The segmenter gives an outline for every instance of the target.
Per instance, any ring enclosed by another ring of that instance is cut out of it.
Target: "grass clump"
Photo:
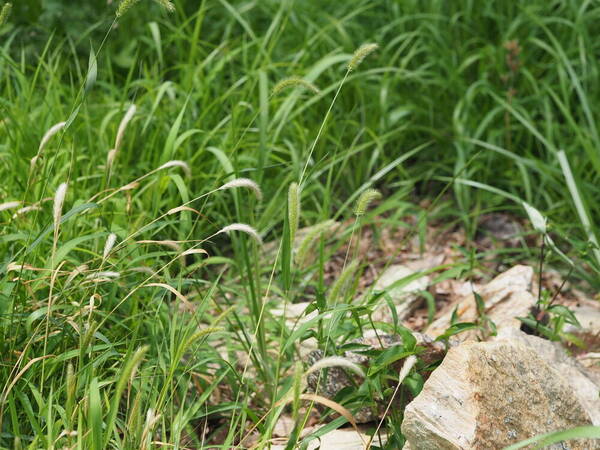
[[[473,273],[491,275],[482,261],[495,256],[505,265],[542,260],[591,290],[600,288],[596,224],[600,215],[598,136],[596,114],[600,91],[594,80],[600,43],[593,35],[600,6],[535,1],[526,9],[496,1],[488,5],[393,2],[220,2],[123,0],[114,8],[54,3],[42,18],[16,4],[2,29],[0,150],[0,349],[5,358],[0,368],[0,446],[6,448],[190,448],[270,446],[278,419],[288,413],[295,423],[289,446],[319,438],[319,431],[301,434],[310,418],[332,429],[354,421],[356,413],[367,406],[384,415],[370,430],[387,430],[391,449],[403,446],[401,405],[420,390],[429,371],[412,336],[400,323],[373,322],[372,311],[388,300],[361,284],[362,269],[371,277],[362,235],[383,241],[388,230],[405,230],[425,247],[428,222],[466,231],[464,256],[439,270],[439,279]],[[528,213],[537,234],[522,233],[529,246],[481,252],[473,244],[481,215],[504,211],[523,221]],[[359,379],[335,399],[305,392],[306,346],[324,351],[318,373],[340,368]],[[344,352],[361,350],[356,338],[380,332],[402,336],[403,346],[369,353],[371,367],[348,365]],[[564,312],[548,328],[558,340],[569,318]],[[63,15],[69,24],[47,30],[37,19],[58,23]],[[301,88],[314,95],[280,95]],[[551,311],[555,305],[547,295],[541,303]],[[8,17],[9,4],[2,9],[0,24]],[[290,72],[302,75],[276,82]],[[324,413],[315,414],[314,404],[322,405]],[[404,364],[398,380],[397,361]]]

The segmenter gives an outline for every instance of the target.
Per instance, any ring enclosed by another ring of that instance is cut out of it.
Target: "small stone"
[[[533,270],[530,266],[517,265],[496,277],[490,282],[476,291],[484,301],[486,314],[494,323],[499,331],[504,328],[510,328],[519,329],[522,323],[516,317],[525,317],[536,303],[536,299],[529,290],[533,279]],[[459,322],[475,322],[478,318],[475,296],[470,294],[457,303],[449,306],[426,330],[428,335],[436,337],[444,333],[450,326],[453,313],[456,309],[456,316]],[[464,340],[475,338],[475,334],[470,331],[456,335],[457,339]]]
[[[371,436],[367,435],[365,430],[359,428],[359,432],[353,429],[338,429],[326,433],[318,439],[314,439],[308,443],[307,450],[364,450]],[[383,447],[387,441],[387,437],[385,433],[379,433],[379,435],[372,437],[373,440],[372,445]],[[284,444],[269,446],[273,450],[284,450],[287,446]],[[312,429],[311,431],[316,431],[316,429]]]
[[[387,291],[387,293],[396,307],[396,312],[400,321],[405,320],[418,306],[421,300],[417,292],[427,290],[429,282],[429,276],[423,276],[410,282],[403,286],[390,288],[393,284],[401,280],[414,274],[415,270],[402,265],[392,265],[384,271],[376,282],[374,288],[375,291]],[[378,321],[392,323],[392,315],[389,309],[387,302],[381,302],[381,306],[373,313],[373,320]]]

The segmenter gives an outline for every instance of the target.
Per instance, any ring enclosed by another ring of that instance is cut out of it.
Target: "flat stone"
[[[375,291],[387,291],[387,292],[395,306],[399,321],[405,320],[416,308],[421,300],[417,292],[427,289],[429,282],[429,277],[425,275],[419,278],[414,280],[403,286],[389,288],[396,282],[414,274],[415,270],[403,265],[391,265],[380,276],[376,282],[374,288]],[[373,314],[373,320],[384,322],[392,322],[392,315],[387,302],[382,301],[380,306]]]
[[[531,347],[518,342],[500,340],[491,342],[467,342],[450,349],[442,363],[427,380],[422,391],[405,409],[402,430],[412,450],[474,449],[479,450],[498,449],[540,434],[592,424],[592,420],[573,388],[558,369],[553,367]],[[568,442],[571,450],[598,448],[598,442],[579,440]]]
[[[484,301],[486,314],[494,323],[499,331],[504,328],[520,329],[521,323],[516,317],[525,317],[536,303],[536,299],[529,290],[533,279],[533,270],[530,266],[517,265],[499,275],[487,284],[481,287],[476,291]],[[456,308],[456,316],[459,322],[475,322],[478,318],[475,296],[470,294],[458,302],[450,305],[440,314],[439,318],[432,322],[426,331],[429,336],[436,337],[442,334],[450,327],[453,312]],[[474,333],[466,332],[455,336],[461,340],[465,340],[476,337]]]
[[[325,434],[318,439],[311,440],[308,444],[307,450],[364,450],[371,437],[367,435],[365,430],[359,428],[358,432],[353,429],[340,429],[331,431]],[[381,447],[385,445],[387,437],[384,431],[377,436],[373,437],[372,445],[376,445]],[[276,442],[269,447],[273,450],[282,450],[286,448],[286,441],[280,444]],[[302,433],[303,437],[311,432],[316,431],[317,428],[309,428]]]

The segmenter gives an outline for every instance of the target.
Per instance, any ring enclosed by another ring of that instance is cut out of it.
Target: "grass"
[[[114,6],[93,19],[84,32],[35,30],[36,46],[26,41],[27,25],[9,19],[0,29],[0,341],[1,355],[0,444],[4,448],[202,448],[217,443],[227,449],[250,437],[266,447],[279,415],[291,411],[296,421],[295,440],[308,419],[302,389],[303,367],[295,346],[312,336],[329,356],[373,326],[368,312],[383,296],[366,297],[374,304],[352,302],[362,265],[350,245],[339,282],[327,287],[323,272],[334,247],[358,240],[362,228],[371,227],[380,216],[388,227],[406,226],[405,215],[415,214],[421,225],[432,222],[464,227],[473,239],[479,215],[501,210],[525,217],[524,201],[547,217],[553,243],[575,263],[570,282],[600,288],[600,263],[597,243],[600,212],[600,144],[595,107],[600,103],[598,43],[594,33],[600,10],[594,2],[431,2],[354,0],[346,2],[288,1],[175,1],[172,14],[144,0],[116,19]],[[377,372],[336,404],[353,414],[378,394],[387,403],[394,394],[403,401],[420,389],[427,368],[418,363],[395,393],[391,362],[418,352],[401,326],[387,328],[406,337],[403,355],[382,355]],[[354,218],[356,208],[361,213],[347,233],[338,233],[333,240],[318,232],[300,247],[308,265],[299,264],[292,240],[298,227]],[[291,329],[271,311],[308,295],[318,316]],[[393,445],[401,445],[401,412],[392,407],[383,424]],[[496,254],[506,265],[539,258],[537,246]],[[438,271],[453,274],[485,271],[480,254]],[[546,252],[545,263],[568,273],[569,266],[556,250]],[[367,56],[354,51],[370,41],[380,46]],[[275,241],[275,252],[263,252],[260,241]],[[348,421],[343,413],[326,430]],[[64,203],[53,199],[66,186]],[[45,133],[64,121],[43,144]]]

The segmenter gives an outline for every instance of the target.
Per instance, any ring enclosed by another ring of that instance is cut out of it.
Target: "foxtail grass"
[[[11,11],[12,7],[12,3],[8,2],[6,3],[5,3],[0,11],[0,26],[4,25],[7,21]]]

